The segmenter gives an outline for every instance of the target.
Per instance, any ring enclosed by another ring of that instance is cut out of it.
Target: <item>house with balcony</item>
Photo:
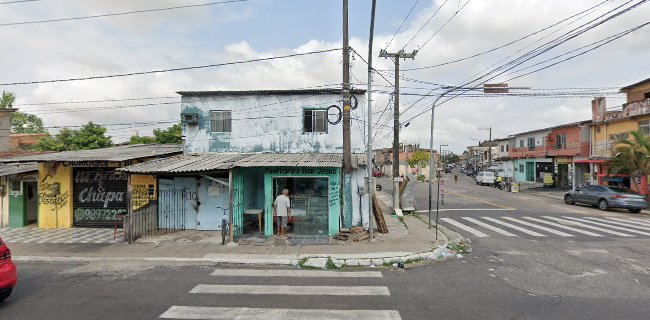
[[[492,168],[497,171],[500,176],[513,179],[514,177],[514,161],[510,158],[509,154],[510,148],[510,139],[506,138],[492,140],[494,144],[492,148]]]
[[[543,182],[543,177],[544,173],[553,173],[553,159],[547,157],[547,138],[551,132],[551,128],[545,128],[516,134],[509,137],[511,148],[510,146],[509,157],[514,161],[514,178],[516,182]]]
[[[305,90],[184,91],[178,92],[181,96],[181,117],[184,153],[174,157],[134,165],[122,170],[137,175],[156,175],[160,192],[170,195],[166,203],[158,203],[159,224],[165,224],[179,210],[183,211],[182,224],[179,228],[203,230],[221,230],[221,220],[225,219],[232,225],[230,238],[269,236],[276,233],[277,219],[273,213],[273,201],[284,189],[288,189],[293,214],[289,222],[289,231],[292,236],[333,236],[341,227],[362,226],[367,227],[369,220],[368,195],[364,184],[366,157],[358,154],[353,157],[353,174],[342,175],[342,89],[312,89]],[[353,152],[360,153],[364,152],[362,121],[352,120],[351,143]],[[362,118],[365,90],[352,90],[352,119]]]
[[[631,177],[627,175],[610,173],[608,169],[608,163],[613,156],[611,151],[617,140],[628,138],[631,131],[640,130],[650,135],[650,78],[622,88],[621,92],[626,94],[627,100],[620,108],[607,109],[606,98],[600,96],[592,100],[592,113],[590,161],[595,182],[602,185],[617,184],[622,184],[628,187],[635,188],[635,184],[631,183],[630,179],[636,179],[640,186],[638,192],[648,194],[648,176]]]

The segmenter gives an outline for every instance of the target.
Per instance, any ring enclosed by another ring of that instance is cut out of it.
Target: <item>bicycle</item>
[[[226,236],[228,233],[229,227],[228,218],[226,214],[228,210],[228,208],[223,208],[218,206],[215,208],[223,210],[223,213],[221,225],[222,245],[224,245],[226,241]]]

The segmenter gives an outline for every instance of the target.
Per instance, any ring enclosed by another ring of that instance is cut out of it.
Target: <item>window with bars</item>
[[[566,149],[566,134],[557,134],[556,137],[555,145],[555,149]]]
[[[640,121],[639,122],[639,130],[642,132],[646,135],[650,135],[650,120],[642,120]]]
[[[308,110],[304,110],[303,119],[303,133],[327,133],[328,128],[327,123],[327,110],[318,110],[310,109]]]
[[[628,137],[628,133],[621,133],[617,134],[610,134],[609,137],[611,141],[615,141],[627,139]]]
[[[214,110],[210,112],[210,116],[211,132],[231,132],[232,128],[232,119],[230,110]]]
[[[529,138],[528,137],[527,142],[528,150],[533,151],[531,150],[535,150],[535,138],[533,137]]]

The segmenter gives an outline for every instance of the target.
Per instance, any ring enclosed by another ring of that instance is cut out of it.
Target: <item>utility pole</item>
[[[492,134],[492,126],[485,128],[481,128],[478,130],[489,130],[488,155],[488,159],[487,166],[486,170],[487,170],[491,167],[492,161],[492,138],[491,140]]]
[[[343,85],[343,108],[342,117],[343,139],[343,175],[350,175],[352,170],[351,158],[350,117],[351,104],[350,99],[350,63],[348,31],[348,0],[343,0],[343,24],[342,28],[343,32],[343,48],[342,52],[343,56]]]
[[[394,155],[393,164],[393,209],[399,209],[399,164],[399,131],[400,127],[399,116],[400,113],[399,108],[399,72],[400,58],[405,59],[409,58],[414,59],[417,53],[417,49],[410,53],[405,53],[403,49],[398,52],[392,53],[387,52],[387,50],[381,50],[379,57],[392,58],[395,66],[395,80],[394,87],[395,85],[394,104],[394,132],[393,151]]]
[[[368,51],[368,58],[367,99],[367,158],[366,162],[368,181],[367,186],[369,218],[368,224],[369,228],[369,240],[372,241],[374,234],[373,225],[374,221],[373,200],[374,186],[372,172],[373,167],[372,154],[372,97],[371,99],[372,91],[372,68],[374,25],[376,6],[376,0],[372,0],[372,4]]]
[[[438,220],[439,215],[439,211],[440,193],[440,185],[443,179],[439,179],[437,182],[437,190],[436,207],[435,228],[435,234],[436,232],[435,238],[436,244],[438,240],[438,224],[439,218]],[[439,147],[440,151],[439,152],[439,156],[441,156],[442,152],[442,147],[444,146],[448,146],[448,144],[441,144]],[[429,226],[431,223],[431,221],[429,221]]]

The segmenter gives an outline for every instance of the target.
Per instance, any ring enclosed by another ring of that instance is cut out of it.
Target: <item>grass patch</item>
[[[302,269],[320,269],[320,268],[312,266],[306,265],[306,264],[309,259],[310,258],[304,258],[300,260],[299,259],[298,266]]]
[[[403,215],[402,217],[398,217],[398,219],[408,230],[408,227],[405,221]]]
[[[470,252],[470,248],[469,244],[468,244],[463,241],[461,241],[457,243],[449,243],[447,247],[448,248],[458,253],[468,253]]]
[[[325,267],[326,269],[331,270],[335,269],[339,269],[339,265],[338,267],[331,257],[328,257]]]

